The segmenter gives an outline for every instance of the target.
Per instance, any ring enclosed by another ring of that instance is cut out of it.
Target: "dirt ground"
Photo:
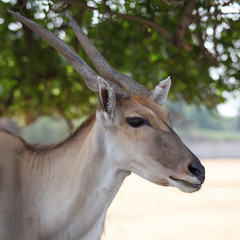
[[[202,188],[199,192],[191,194],[183,193],[177,189],[170,187],[161,187],[148,182],[140,178],[133,174],[127,178],[111,206],[108,212],[105,230],[102,240],[159,240],[204,240],[240,240],[240,160],[222,159],[224,160],[206,160],[202,161],[206,169],[206,180]]]

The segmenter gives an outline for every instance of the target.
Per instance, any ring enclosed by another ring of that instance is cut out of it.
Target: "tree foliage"
[[[84,83],[70,65],[51,47],[10,15],[5,9],[17,11],[52,31],[77,50],[80,56],[92,66],[77,40],[64,13],[69,10],[89,37],[106,58],[115,68],[124,73],[130,75],[136,80],[150,89],[162,79],[170,75],[173,83],[170,98],[175,100],[182,99],[189,103],[204,104],[210,107],[224,101],[224,92],[230,92],[239,89],[240,63],[240,5],[235,1],[216,0],[208,1],[187,0],[183,1],[159,0],[152,1],[146,0],[80,0],[60,0],[56,1],[44,0],[0,0],[0,115],[20,115],[25,114],[28,123],[40,115],[57,112],[69,119],[90,112],[96,104],[98,98],[86,88]]]

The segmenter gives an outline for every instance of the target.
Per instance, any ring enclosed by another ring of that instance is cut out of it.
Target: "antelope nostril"
[[[188,168],[189,172],[196,177],[201,181],[203,182],[205,177],[205,170],[203,166],[199,163],[193,163],[189,165]]]
[[[201,171],[197,168],[190,165],[189,167],[188,165],[188,169],[194,176],[198,176],[201,175]]]

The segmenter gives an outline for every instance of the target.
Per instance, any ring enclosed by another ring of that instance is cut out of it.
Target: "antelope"
[[[185,192],[194,192],[200,189],[205,177],[205,171],[199,160],[184,144],[172,128],[169,113],[162,105],[166,100],[171,83],[170,77],[161,81],[151,92],[131,78],[118,72],[108,63],[78,26],[75,20],[67,13],[75,33],[78,39],[98,71],[99,75],[86,64],[71,47],[44,28],[19,14],[9,10],[11,14],[39,35],[66,58],[85,81],[88,88],[99,95],[99,103],[95,114],[90,116],[71,136],[59,143],[42,146],[31,145],[20,137],[5,130],[0,130],[0,239],[8,240],[34,240],[38,239],[59,240],[71,239],[92,240],[100,239],[103,231],[106,214],[108,208],[126,177],[132,172],[156,184],[164,186],[173,186]]]

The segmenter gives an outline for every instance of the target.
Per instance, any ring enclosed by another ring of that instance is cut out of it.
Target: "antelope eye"
[[[149,120],[139,117],[129,117],[125,119],[127,120],[126,121],[128,125],[134,128],[142,127],[142,126],[146,125],[151,126],[150,122],[149,121]]]

